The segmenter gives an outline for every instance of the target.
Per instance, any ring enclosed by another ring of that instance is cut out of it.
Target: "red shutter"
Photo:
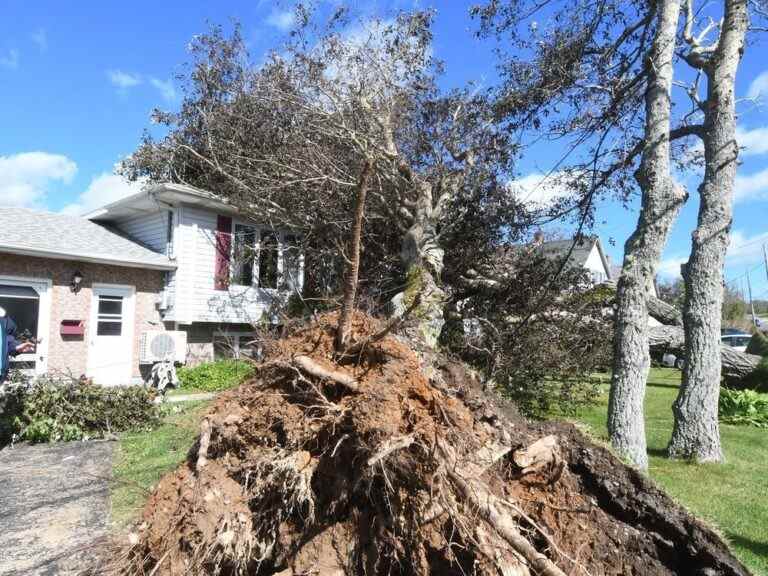
[[[231,234],[232,228],[232,218],[227,216],[218,215],[217,221],[216,240],[216,255],[214,285],[216,290],[227,290],[230,279],[230,264],[231,244],[232,238]]]

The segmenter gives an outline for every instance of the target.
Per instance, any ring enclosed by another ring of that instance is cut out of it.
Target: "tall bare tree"
[[[684,321],[686,360],[681,388],[673,407],[675,419],[669,452],[672,457],[691,458],[700,461],[723,461],[723,454],[720,439],[718,417],[718,402],[721,378],[720,342],[721,310],[723,299],[723,270],[732,219],[733,192],[739,149],[736,140],[735,78],[744,48],[748,25],[748,0],[724,0],[721,24],[712,19],[697,33],[693,0],[686,0],[686,21],[683,36],[688,48],[682,55],[688,64],[705,75],[707,81],[706,99],[699,103],[704,125],[701,135],[704,146],[705,167],[703,180],[699,188],[700,204],[696,229],[693,234],[691,255],[683,270],[685,289]],[[707,34],[720,27],[718,38],[707,45]],[[690,92],[697,102],[697,92]]]
[[[641,163],[635,175],[641,192],[641,206],[637,226],[625,245],[623,268],[617,285],[613,369],[608,414],[608,427],[612,445],[639,467],[648,468],[643,406],[646,381],[650,366],[647,297],[655,277],[660,258],[671,228],[687,196],[685,190],[673,181],[670,169],[671,96],[680,5],[680,0],[658,0],[656,12],[657,23],[654,41],[646,60],[645,129]]]

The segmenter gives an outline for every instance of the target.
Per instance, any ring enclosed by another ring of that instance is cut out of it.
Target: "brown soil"
[[[641,475],[626,467],[604,448],[597,447],[570,425],[527,422],[511,407],[485,393],[460,365],[439,359],[426,368],[408,346],[391,335],[367,348],[354,362],[339,364],[333,360],[333,331],[336,315],[328,315],[276,342],[257,379],[220,397],[207,418],[212,430],[205,466],[198,466],[198,444],[191,449],[188,461],[162,480],[145,506],[138,541],[109,571],[123,574],[278,574],[282,576],[362,574],[521,575],[537,573],[528,557],[509,545],[500,526],[488,522],[483,502],[473,502],[461,485],[470,486],[512,520],[521,535],[566,575],[743,575],[748,573],[710,529],[683,510]],[[561,455],[526,474],[515,462],[515,452],[548,435],[556,435]],[[357,393],[332,382],[320,382],[291,367],[292,357],[305,354],[325,368],[353,375],[360,387]],[[353,328],[358,339],[380,327],[372,319],[358,315]],[[504,454],[493,462],[483,454]]]

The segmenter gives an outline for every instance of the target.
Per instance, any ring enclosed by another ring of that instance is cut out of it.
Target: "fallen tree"
[[[730,384],[736,384],[748,376],[756,370],[762,361],[762,357],[758,355],[743,353],[727,346],[721,346],[721,358],[723,378]],[[681,327],[673,326],[658,326],[650,328],[649,341],[651,350],[659,352],[671,352],[680,355],[684,354],[684,332]]]
[[[353,332],[368,341],[357,362],[339,361],[334,344],[338,315],[322,316],[269,345],[256,379],[220,396],[202,423],[200,442],[190,450],[188,461],[160,481],[147,502],[137,529],[94,573],[102,575],[267,575],[296,576],[311,573],[334,575],[530,575],[713,574],[740,576],[748,574],[715,533],[604,448],[595,446],[568,423],[527,423],[513,407],[487,395],[463,366],[436,356],[428,371],[411,347],[391,334],[375,340],[383,325],[360,314],[354,314]]]
[[[649,329],[649,347],[651,351],[659,353],[669,352],[680,356],[684,356],[685,346],[685,337],[682,325],[682,316],[679,310],[654,296],[648,296],[648,308],[649,316],[660,322],[661,326],[654,326]],[[722,375],[727,384],[734,385],[739,385],[759,368],[762,360],[762,356],[741,352],[726,346],[721,346],[721,355]],[[610,289],[616,286],[612,283],[606,283]]]

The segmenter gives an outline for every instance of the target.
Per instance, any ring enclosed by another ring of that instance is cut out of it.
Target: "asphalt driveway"
[[[109,526],[109,490],[114,442],[75,442],[32,446],[22,445],[0,451],[0,576],[65,576],[75,574],[94,553],[97,542],[107,535]]]

